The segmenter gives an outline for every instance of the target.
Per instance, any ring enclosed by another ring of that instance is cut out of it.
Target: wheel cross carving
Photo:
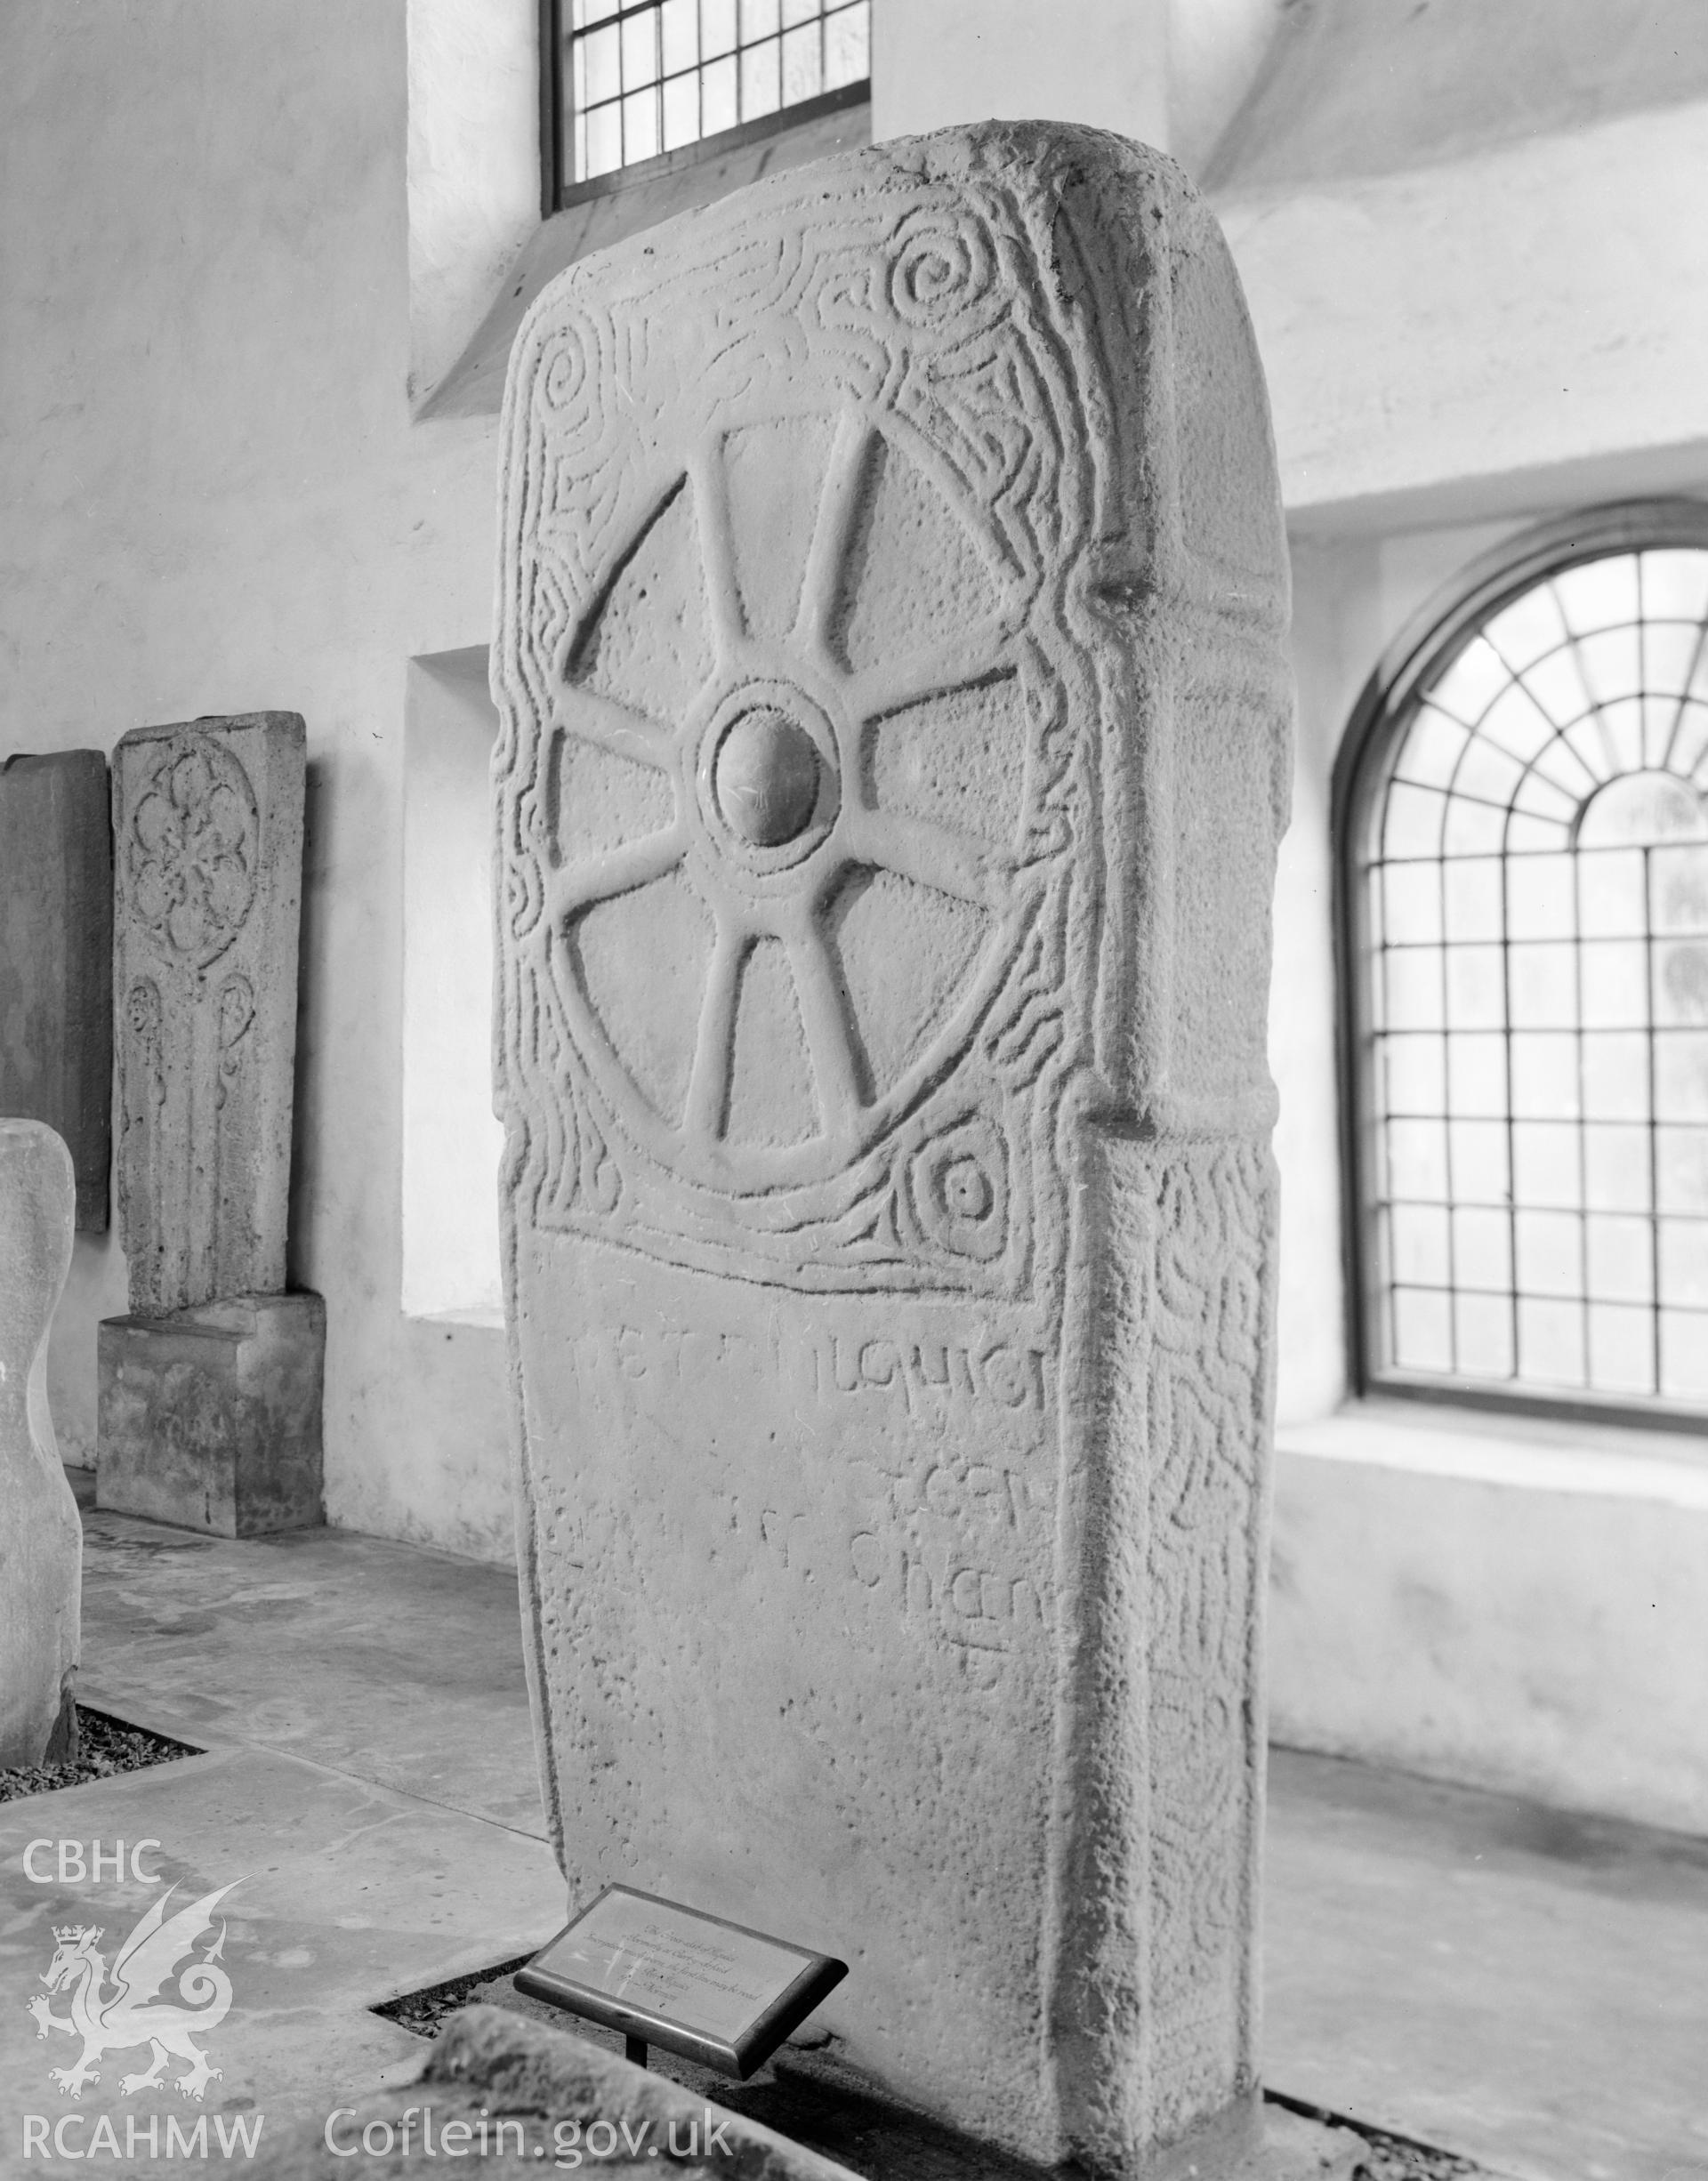
[[[789,594],[755,615],[746,561],[739,576],[725,444],[716,437],[699,449],[664,503],[687,490],[712,663],[703,683],[671,719],[610,693],[580,666],[605,604],[596,604],[566,648],[555,728],[667,781],[674,815],[593,852],[561,859],[551,843],[544,903],[550,929],[560,936],[594,907],[678,873],[687,877],[709,912],[713,935],[682,1108],[654,1133],[668,1163],[722,1187],[770,1186],[836,1170],[881,1133],[906,1101],[906,1086],[874,1086],[863,1073],[853,1003],[841,977],[826,913],[852,867],[866,867],[973,906],[994,934],[1011,897],[1014,840],[994,841],[914,811],[883,807],[863,774],[862,739],[875,723],[907,712],[907,731],[930,736],[932,704],[1018,672],[1020,646],[1013,626],[995,609],[917,648],[849,665],[839,647],[838,628],[861,574],[850,564],[879,429],[865,412],[848,411],[835,428],[804,559],[772,579]],[[728,1125],[744,964],[764,940],[779,942],[792,978],[810,1067],[818,1126],[814,1141],[785,1153],[729,1141]],[[922,1066],[944,1065],[941,1037]],[[1025,757],[1018,746],[1004,756],[1018,769]],[[765,637],[756,620],[787,633]]]

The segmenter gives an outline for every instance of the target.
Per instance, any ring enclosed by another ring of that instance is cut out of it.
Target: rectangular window
[[[544,17],[560,203],[568,204],[622,182],[666,173],[689,159],[795,127],[869,98],[870,0],[547,0]]]
[[[1698,516],[1623,512],[1603,542],[1573,521],[1564,557],[1518,585],[1497,566],[1486,609],[1452,616],[1406,659],[1406,687],[1371,713],[1342,834],[1358,1227],[1365,1314],[1358,1328],[1363,1382],[1385,1389],[1699,1425],[1708,1396],[1708,543]],[[1663,521],[1671,538],[1649,546],[1629,527]]]

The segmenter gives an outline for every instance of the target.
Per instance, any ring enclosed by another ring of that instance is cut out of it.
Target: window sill
[[[406,1307],[402,1314],[410,1324],[431,1327],[471,1329],[503,1335],[506,1323],[501,1308],[496,1309],[475,1308],[423,1311],[409,1309]]]
[[[725,145],[665,171],[646,173],[616,185],[595,187],[544,221],[525,245],[501,293],[458,359],[414,407],[415,421],[496,414],[501,406],[509,354],[522,321],[536,298],[556,276],[581,258],[612,246],[680,213],[708,205],[738,188],[871,141],[871,108],[866,101],[817,112],[797,124],[748,141],[717,140]]]
[[[1374,1397],[1352,1403],[1317,1421],[1277,1429],[1277,1453],[1516,1489],[1645,1501],[1708,1513],[1708,1437],[1650,1432],[1623,1426],[1439,1408]]]

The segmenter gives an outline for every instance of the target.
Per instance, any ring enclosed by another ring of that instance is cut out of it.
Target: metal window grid
[[[1353,1155],[1365,1382],[1403,1389],[1511,1396],[1524,1404],[1695,1416],[1708,1409],[1708,511],[1642,548],[1578,551],[1464,616],[1398,692],[1370,706],[1363,792],[1347,813]]]
[[[788,117],[792,109],[864,82],[869,73],[870,0],[560,0],[567,184],[587,183],[759,120]]]

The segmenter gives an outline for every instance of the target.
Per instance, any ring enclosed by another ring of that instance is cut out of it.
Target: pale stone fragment
[[[115,956],[120,1112],[118,1200],[133,1313],[151,1317],[229,1295],[278,1292],[286,1282],[306,734],[298,714],[270,712],[140,729],[122,738],[114,753],[113,798],[117,885]]]
[[[853,2064],[943,2119],[1038,2161],[1136,2175],[1166,2145],[1229,2165],[1255,2137],[1255,1863],[1263,1754],[1259,1663],[1276,1242],[1266,1028],[1270,889],[1289,784],[1286,564],[1263,385],[1237,280],[1213,220],[1165,158],[1086,130],[994,124],[844,157],[757,187],[576,267],[542,296],[514,347],[502,437],[498,1100],[507,1125],[504,1228],[528,1618],[545,1792],[574,1900],[618,1879],[846,1959],[851,1974],[821,2010]]]
[[[70,1757],[76,1750],[75,1683],[80,1648],[81,1525],[76,1500],[60,1465],[46,1394],[47,1337],[71,1260],[76,1187],[70,1152],[54,1131],[34,1120],[0,1119],[0,1770]]]
[[[494,2008],[475,2005],[445,2022],[416,2080],[378,2093],[358,2105],[273,2135],[251,2170],[257,2181],[335,2181],[350,2171],[351,2146],[364,2142],[394,2176],[440,2176],[446,2161],[481,2153],[477,2171],[487,2181],[516,2181],[533,2173],[576,2170],[623,2181],[661,2175],[677,2181],[859,2181],[847,2167],[572,2034]]]
[[[326,1312],[320,1295],[300,1293],[235,1297],[155,1318],[128,1317],[101,1321],[98,1330],[99,1445],[96,1500],[100,1507],[233,1538],[318,1525],[323,1519],[322,1405]]]
[[[44,1121],[66,1141],[77,1174],[77,1224],[81,1229],[105,1230],[109,1222],[112,1053],[112,839],[107,760],[98,750],[12,756],[0,769],[0,1114]]]

